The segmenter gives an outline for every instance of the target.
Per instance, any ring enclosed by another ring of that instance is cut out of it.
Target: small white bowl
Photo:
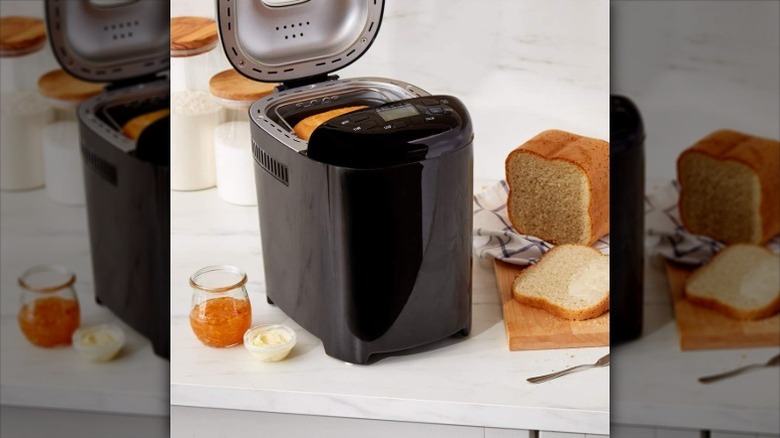
[[[254,356],[266,362],[274,362],[282,360],[289,354],[296,342],[296,335],[295,331],[283,325],[275,324],[270,325],[264,325],[252,327],[245,332],[243,339],[245,348]],[[285,342],[275,345],[258,345],[252,341],[256,341],[258,336],[272,333],[276,333],[285,339]]]
[[[75,331],[72,337],[72,344],[75,350],[82,356],[90,360],[97,362],[102,362],[112,360],[120,350],[124,344],[126,339],[124,331],[116,325],[112,324],[102,324],[80,328]]]

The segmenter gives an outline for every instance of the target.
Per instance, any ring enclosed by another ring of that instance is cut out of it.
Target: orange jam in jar
[[[195,336],[204,344],[211,347],[228,347],[243,343],[243,335],[251,327],[251,306],[245,286],[248,278],[244,272],[235,267],[219,265],[203,268],[191,276],[190,283],[193,290],[192,308],[190,314],[190,323]]]
[[[18,314],[18,323],[23,334],[32,344],[42,347],[52,347],[71,344],[72,335],[80,325],[80,307],[75,291],[72,286],[75,282],[75,275],[63,267],[43,265],[34,267],[26,271],[19,277],[18,282],[22,290],[22,304]]]
[[[52,347],[60,345],[70,345],[72,335],[79,326],[80,320],[79,303],[75,300],[54,296],[35,300],[31,303],[27,303],[23,305],[18,315],[18,320],[21,331],[30,342],[40,347]]]
[[[206,345],[213,347],[227,347],[243,342],[243,335],[251,327],[251,306],[249,301],[228,297],[222,297],[204,301],[194,307],[190,314],[190,320],[193,331],[199,340]]]

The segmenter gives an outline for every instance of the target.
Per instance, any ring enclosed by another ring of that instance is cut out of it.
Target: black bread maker
[[[383,14],[384,0],[275,1],[271,0],[217,0],[219,28],[224,51],[235,69],[252,80],[281,83],[275,92],[250,106],[251,129],[267,299],[323,342],[325,354],[347,362],[365,364],[373,354],[404,350],[456,335],[467,336],[471,327],[471,282],[473,169],[473,132],[469,114],[458,99],[448,96],[432,96],[416,86],[396,80],[380,78],[339,79],[329,74],[354,62],[368,49],[378,33]],[[367,107],[330,120],[314,130],[308,142],[293,134],[293,126],[306,117],[332,109],[358,106]]]
[[[134,117],[169,108],[169,84],[166,76],[169,65],[169,2],[164,0],[118,1],[70,0],[46,0],[46,16],[52,48],[59,63],[70,74],[83,80],[109,83],[104,93],[84,102],[79,108],[80,139],[96,300],[150,340],[155,354],[168,359],[170,305],[169,258],[170,204],[169,119],[163,118],[147,127],[135,141],[122,133],[124,125]]]

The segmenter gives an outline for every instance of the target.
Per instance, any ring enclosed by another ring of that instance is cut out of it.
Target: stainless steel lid
[[[324,75],[345,67],[359,58],[370,46],[377,34],[382,20],[384,0],[217,0],[218,10],[218,23],[222,44],[228,59],[235,69],[249,78],[265,82],[283,82]]]
[[[150,75],[169,69],[169,0],[46,0],[46,16],[52,48],[58,61],[71,75],[87,81],[110,82],[121,81]]]

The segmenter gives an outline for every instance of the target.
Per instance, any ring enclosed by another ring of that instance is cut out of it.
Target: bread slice
[[[685,295],[688,300],[698,305],[707,307],[734,318],[744,320],[754,320],[770,316],[780,310],[780,256],[773,254],[764,247],[747,244],[736,244],[723,249],[708,263],[694,272],[687,280],[685,286]]]
[[[582,320],[597,317],[609,310],[609,256],[603,255],[596,249],[580,245],[561,245],[555,247],[543,256],[538,263],[522,271],[515,279],[513,285],[513,295],[516,300],[525,305],[543,309],[559,317],[574,320]]]
[[[537,135],[509,154],[506,160],[506,180],[510,189],[507,206],[509,217],[512,224],[520,233],[532,235],[555,244],[573,244],[590,245],[609,232],[609,144],[605,141],[581,136],[557,130],[548,130]]]
[[[366,108],[366,106],[350,106],[336,109],[316,114],[305,118],[298,122],[293,128],[294,133],[301,139],[307,141],[309,140],[314,130],[322,124],[333,118],[337,117],[344,114]]]
[[[739,243],[763,243],[780,232],[780,141],[752,136],[734,131],[722,130],[710,134],[683,152],[678,159],[677,170],[681,190],[679,208],[683,224],[692,233],[708,236],[728,244]]]

